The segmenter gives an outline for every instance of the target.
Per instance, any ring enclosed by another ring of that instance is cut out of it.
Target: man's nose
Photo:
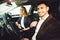
[[[37,11],[39,12],[43,11],[41,10],[41,9]]]

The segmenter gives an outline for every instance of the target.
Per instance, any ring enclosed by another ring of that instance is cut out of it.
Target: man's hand
[[[31,29],[33,27],[36,27],[37,23],[37,21],[33,21],[30,25]]]

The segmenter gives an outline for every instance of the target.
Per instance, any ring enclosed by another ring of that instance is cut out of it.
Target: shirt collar
[[[41,20],[46,20],[49,15],[50,14],[46,14],[44,17],[44,19],[41,19],[41,17],[38,18]]]

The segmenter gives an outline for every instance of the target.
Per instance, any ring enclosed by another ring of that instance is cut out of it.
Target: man
[[[38,4],[37,8],[38,16],[39,14],[39,19],[40,19],[36,27],[35,33],[34,34],[32,38],[32,40],[60,40],[60,28],[59,24],[56,20],[56,19],[51,16],[53,15],[49,15],[48,10],[49,12],[49,7],[46,3],[42,2]]]

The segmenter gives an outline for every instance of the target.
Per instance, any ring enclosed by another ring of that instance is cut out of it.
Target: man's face
[[[41,17],[45,15],[47,12],[48,14],[49,7],[44,4],[41,4],[37,6],[37,11],[39,16]]]

